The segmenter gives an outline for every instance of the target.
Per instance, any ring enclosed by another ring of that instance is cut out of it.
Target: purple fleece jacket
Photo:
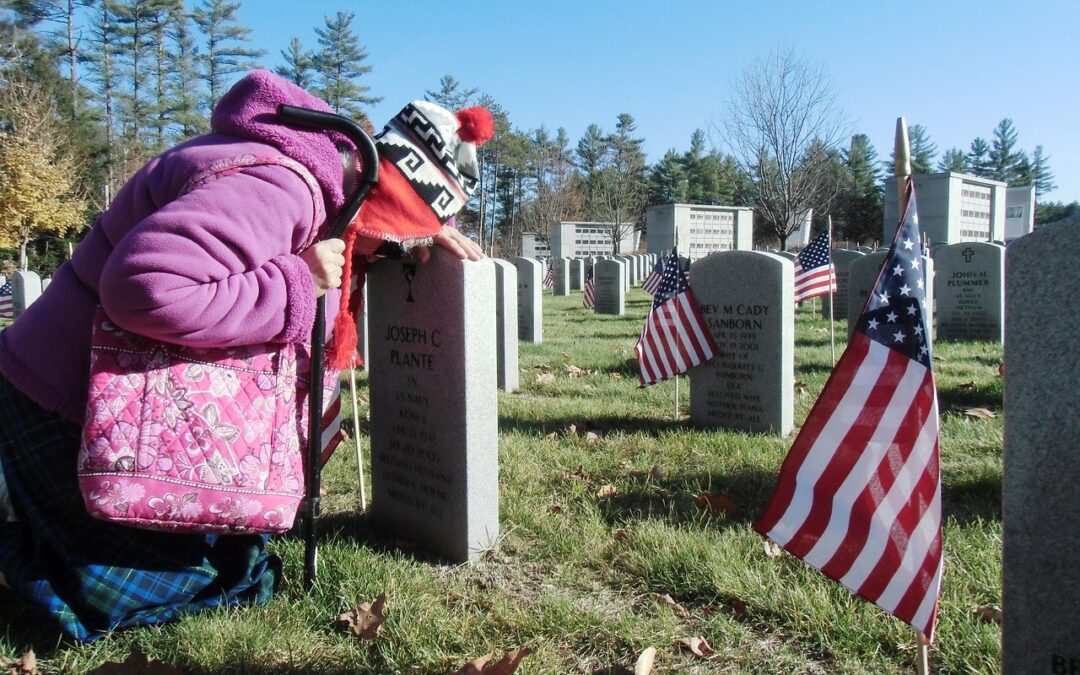
[[[226,346],[274,341],[308,341],[314,320],[315,286],[306,264],[297,254],[326,216],[337,212],[344,202],[342,161],[334,142],[344,140],[336,134],[290,128],[276,121],[276,108],[280,102],[329,112],[327,104],[268,71],[253,71],[223,96],[210,119],[213,132],[181,144],[147,163],[124,186],[38,300],[8,328],[0,332],[0,372],[36,403],[81,425],[85,415],[92,316],[99,303],[117,325],[146,336],[188,346]],[[319,182],[321,204],[297,172],[281,164],[267,163],[231,169],[193,187],[188,182],[215,167],[283,155],[304,165]],[[328,299],[328,325],[332,325],[335,301]]]

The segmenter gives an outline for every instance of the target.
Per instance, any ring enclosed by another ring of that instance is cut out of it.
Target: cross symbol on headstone
[[[962,253],[965,259],[965,262],[970,263],[975,251],[968,246]]]

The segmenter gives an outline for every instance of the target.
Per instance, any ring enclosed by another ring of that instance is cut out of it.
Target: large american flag
[[[591,268],[587,274],[586,281],[584,287],[584,294],[583,305],[587,308],[594,308],[595,304],[594,291],[595,287],[594,278],[594,272]]]
[[[648,386],[682,373],[712,358],[719,351],[697,302],[680,269],[678,254],[674,249],[664,267],[664,271],[635,350],[639,364],[641,386]]]
[[[815,297],[828,294],[837,291],[835,268],[831,261],[829,233],[826,231],[821,234],[798,254],[794,260],[794,299],[796,303]]]
[[[0,288],[0,318],[13,318],[14,315],[13,302],[12,280],[7,280]]]
[[[664,273],[664,258],[659,257],[650,274],[645,280],[643,285],[643,289],[650,294],[654,294],[659,286]]]
[[[942,566],[938,409],[924,307],[925,295],[915,193],[910,177],[906,182],[907,206],[891,247],[847,347],[784,461],[773,497],[755,529],[850,590],[911,625],[932,641],[935,627]]]

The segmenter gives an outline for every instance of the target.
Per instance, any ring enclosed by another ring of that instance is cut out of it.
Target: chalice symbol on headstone
[[[403,272],[406,282],[408,285],[408,290],[406,302],[415,302],[412,291],[412,281],[416,273],[417,265],[412,262],[404,262],[402,266]]]

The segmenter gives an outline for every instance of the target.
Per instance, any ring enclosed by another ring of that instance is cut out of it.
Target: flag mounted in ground
[[[835,268],[831,261],[829,233],[826,231],[821,234],[798,254],[794,260],[794,299],[796,303],[815,297],[832,293],[837,291]]]
[[[7,280],[0,288],[0,318],[13,318],[14,314],[13,305],[13,301],[12,280]]]
[[[644,282],[643,289],[651,295],[655,293],[660,284],[664,270],[664,258],[659,257],[651,272]]]
[[[324,465],[344,440],[345,436],[342,426],[342,390],[339,381],[332,392],[324,390],[324,411],[322,420],[321,459],[321,464]]]
[[[635,350],[639,365],[641,386],[648,386],[685,372],[691,368],[707,361],[717,353],[718,349],[698,304],[681,271],[677,253],[674,249],[664,267],[664,271]]]
[[[584,287],[584,294],[583,305],[587,308],[595,308],[595,301],[594,294],[595,288],[593,270],[589,269]]]
[[[546,263],[547,270],[544,278],[542,283],[545,288],[552,289],[554,288],[554,274],[553,267],[549,259]]]
[[[935,627],[942,566],[938,407],[926,323],[920,236],[913,183],[907,178],[907,206],[892,245],[848,345],[784,461],[770,504],[754,526],[756,530],[858,595],[906,622],[931,641]]]

